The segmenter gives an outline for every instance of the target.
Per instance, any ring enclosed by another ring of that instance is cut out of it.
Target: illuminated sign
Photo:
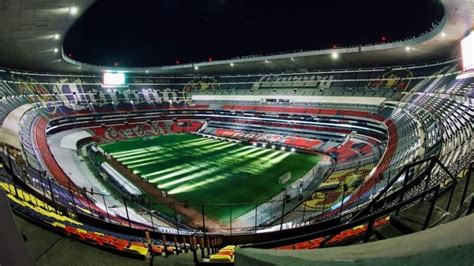
[[[104,73],[103,76],[103,87],[121,87],[126,86],[126,81],[125,74],[123,73]]]
[[[462,53],[463,63],[463,67],[464,71],[466,71],[474,69],[474,32],[473,30],[470,34],[461,41]]]

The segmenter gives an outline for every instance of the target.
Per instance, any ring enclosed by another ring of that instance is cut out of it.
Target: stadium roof
[[[433,30],[414,39],[385,44],[294,53],[208,62],[147,68],[114,68],[91,65],[75,61],[64,54],[62,48],[62,42],[69,29],[95,0],[54,0],[42,1],[20,0],[12,1],[0,0],[0,17],[4,18],[0,26],[0,66],[18,70],[46,72],[81,73],[101,72],[107,70],[123,70],[131,72],[150,73],[178,74],[218,73],[238,72],[242,73],[253,72],[270,72],[290,70],[362,67],[385,65],[399,65],[433,61],[459,57],[459,42],[474,25],[474,0],[441,0],[445,9],[445,15],[442,21]]]

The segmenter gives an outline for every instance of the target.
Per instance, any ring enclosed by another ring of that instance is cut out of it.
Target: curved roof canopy
[[[0,0],[0,17],[4,18],[0,26],[0,67],[29,71],[46,72],[77,73],[95,73],[110,70],[119,70],[140,73],[178,74],[218,73],[238,72],[242,73],[253,72],[269,72],[289,70],[364,67],[370,66],[411,64],[459,57],[459,42],[474,25],[474,0],[441,0],[445,9],[445,16],[439,25],[430,32],[413,39],[385,44],[304,52],[278,55],[227,60],[180,65],[146,68],[114,68],[91,65],[75,61],[65,55],[62,51],[62,42],[69,29],[95,0],[54,0],[42,1],[20,0],[10,1]]]

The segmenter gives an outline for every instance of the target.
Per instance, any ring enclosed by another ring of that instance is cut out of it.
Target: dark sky
[[[432,22],[442,18],[443,9],[438,0],[287,0],[99,0],[79,19],[66,36],[64,46],[66,53],[71,54],[74,59],[89,63],[112,66],[116,63],[120,66],[154,66],[175,64],[177,60],[183,63],[222,59],[245,55],[264,54],[287,51],[328,48],[334,45],[341,46],[380,42],[382,37],[386,37],[387,41],[401,39],[429,30]]]

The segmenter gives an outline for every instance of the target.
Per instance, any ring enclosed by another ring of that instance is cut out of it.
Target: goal
[[[288,182],[291,178],[291,173],[290,171],[288,172],[283,175],[279,177],[279,184],[284,184]]]

